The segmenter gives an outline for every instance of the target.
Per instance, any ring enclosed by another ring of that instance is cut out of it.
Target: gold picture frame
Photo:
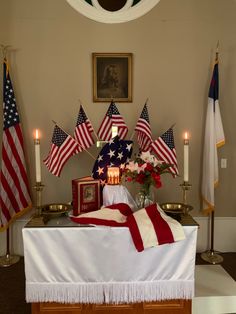
[[[132,53],[92,53],[93,71],[93,102],[110,102],[112,98],[116,102],[132,102]]]

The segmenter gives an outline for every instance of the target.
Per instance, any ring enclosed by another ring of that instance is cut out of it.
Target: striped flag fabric
[[[152,142],[152,137],[149,117],[148,110],[146,102],[145,104],[142,111],[140,116],[137,122],[135,129],[137,135],[137,139],[140,150],[141,151],[145,152],[149,150]]]
[[[90,224],[114,227],[128,227],[134,244],[137,251],[141,252],[145,249],[156,246],[179,241],[184,240],[185,236],[183,228],[178,221],[165,214],[158,204],[153,204],[134,212],[131,209],[127,204],[119,203],[108,206],[99,210],[79,215],[80,216],[70,216],[71,220],[80,224]]]
[[[90,147],[94,144],[94,140],[92,136],[92,134],[94,131],[94,130],[90,121],[87,117],[83,108],[81,104],[80,108],[74,133],[74,137],[75,139],[78,143],[79,144],[78,153],[84,150],[84,149],[88,149]]]
[[[209,89],[207,109],[206,117],[205,132],[203,155],[202,185],[203,212],[208,213],[214,211],[215,207],[214,194],[214,190],[217,185],[219,180],[218,167],[218,158],[217,149],[225,144],[225,138],[221,116],[220,112],[219,101],[219,80],[218,57],[217,53],[214,66],[210,85]]]
[[[126,136],[128,132],[128,128],[123,118],[120,114],[114,102],[112,101],[102,122],[97,133],[99,138],[102,140],[106,141],[110,141],[112,138],[112,125],[117,126],[118,128],[118,135],[120,139],[124,139]]]
[[[4,58],[3,69],[3,126],[2,149],[2,163],[0,175],[0,231],[5,230],[14,219],[27,211],[32,205],[29,188],[29,184],[27,176],[23,139],[23,135],[22,131],[13,88],[11,81],[7,60]]]
[[[179,173],[178,168],[176,151],[175,147],[174,140],[173,128],[169,128],[169,129],[154,141],[151,145],[151,150],[157,155],[158,159],[172,165],[168,170],[169,170],[174,177],[178,175]]]
[[[46,166],[50,172],[54,175],[59,177],[61,173],[63,167],[67,161],[70,157],[78,152],[79,145],[78,144],[75,140],[74,138],[64,132],[59,126],[55,125],[54,129],[51,143],[51,147],[48,155],[43,161]]]

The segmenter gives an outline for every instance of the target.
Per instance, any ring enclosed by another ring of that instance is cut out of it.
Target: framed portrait
[[[93,65],[93,102],[110,102],[112,98],[116,102],[132,102],[132,53],[92,53]]]
[[[84,178],[80,178],[72,180],[72,186],[73,208],[73,215],[76,216],[80,214],[80,213],[84,213],[97,210],[100,208],[100,181],[98,180],[90,179],[92,180],[87,180]]]

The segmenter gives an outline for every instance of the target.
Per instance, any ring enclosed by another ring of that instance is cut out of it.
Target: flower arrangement
[[[148,195],[151,186],[154,186],[155,188],[159,188],[162,186],[161,179],[161,174],[165,173],[169,173],[168,168],[172,166],[162,161],[157,160],[157,158],[149,152],[143,152],[134,159],[134,160],[127,163],[122,173],[122,177],[125,178],[125,182],[136,182],[142,185],[142,190],[144,195]]]

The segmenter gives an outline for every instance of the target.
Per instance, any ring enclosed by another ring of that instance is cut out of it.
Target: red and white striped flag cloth
[[[103,120],[97,133],[99,138],[102,140],[106,141],[110,141],[112,138],[112,125],[117,126],[118,128],[118,135],[120,139],[125,139],[126,136],[128,132],[128,128],[123,118],[120,114],[114,102],[112,101]]]
[[[84,150],[84,149],[88,149],[90,147],[94,144],[94,140],[92,136],[92,134],[94,131],[94,130],[90,121],[87,117],[83,108],[81,104],[77,120],[76,127],[74,133],[74,137],[75,139],[78,143],[79,144],[78,153]]]
[[[78,150],[79,145],[78,144],[75,140],[74,138],[64,132],[60,127],[56,125],[53,132],[52,141],[50,151],[48,155],[43,161],[46,166],[51,173],[59,177],[61,172],[64,165],[71,156],[75,154]]]
[[[171,172],[174,177],[178,175],[179,173],[178,168],[176,151],[174,141],[173,129],[169,128],[164,134],[162,134],[159,138],[152,142],[151,146],[151,150],[154,151],[160,160],[172,165],[168,170]]]
[[[0,178],[0,231],[5,230],[14,219],[22,214],[31,207],[31,202],[28,179],[26,170],[25,155],[23,145],[23,136],[21,128],[20,121],[15,98],[13,88],[10,77],[7,60],[4,58],[3,71],[3,112],[4,116],[3,123],[2,148],[2,160]]]
[[[114,204],[105,208],[95,211],[79,215],[78,217],[70,216],[72,221],[82,224],[88,224],[101,225],[115,227],[128,227],[136,249],[140,252],[147,248],[153,247],[164,244],[171,243],[185,239],[185,236],[183,228],[179,222],[170,217],[165,214],[158,204],[153,204],[147,207],[134,212],[131,209],[127,204],[119,203],[121,204]]]
[[[145,104],[142,111],[140,116],[137,122],[135,129],[137,135],[137,139],[140,150],[141,151],[145,152],[149,150],[152,142],[152,137],[150,125],[149,116],[146,102]]]

